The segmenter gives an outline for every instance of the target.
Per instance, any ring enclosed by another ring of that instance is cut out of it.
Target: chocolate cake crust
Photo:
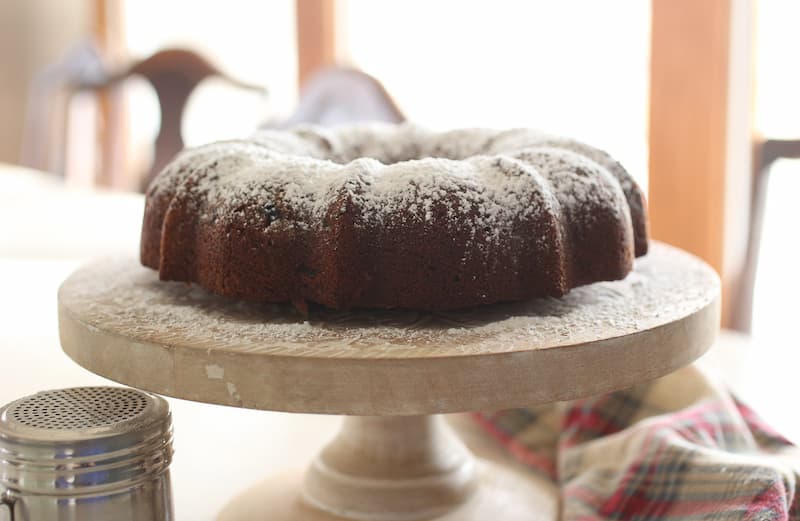
[[[247,140],[219,142],[183,151],[159,174],[148,189],[141,241],[141,263],[159,271],[160,279],[195,282],[215,294],[265,302],[293,302],[302,309],[309,301],[337,309],[365,307],[441,310],[545,296],[561,296],[574,287],[597,281],[623,279],[632,268],[634,256],[647,253],[647,225],[644,195],[625,169],[606,153],[576,141],[524,129],[504,131],[470,129],[436,133],[411,125],[362,125],[326,129],[306,126],[288,131],[261,131]]]

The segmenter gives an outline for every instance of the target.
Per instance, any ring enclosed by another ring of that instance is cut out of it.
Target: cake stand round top
[[[74,272],[59,289],[59,322],[62,347],[78,364],[112,380],[154,392],[190,400],[267,410],[364,415],[424,414],[517,407],[613,391],[666,374],[693,361],[712,345],[719,323],[719,281],[715,272],[702,261],[677,249],[656,242],[625,280],[597,283],[575,289],[560,299],[549,298],[449,312],[312,310],[306,318],[287,306],[241,302],[211,295],[193,285],[159,281],[157,274],[131,258],[96,262]]]

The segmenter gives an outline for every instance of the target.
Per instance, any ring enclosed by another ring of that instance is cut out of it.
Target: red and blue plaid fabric
[[[560,518],[568,520],[647,520],[670,519],[703,520],[800,520],[800,451],[759,419],[754,413],[693,365],[665,377],[624,391],[558,404],[474,415],[480,425],[518,460],[555,483],[560,491]]]

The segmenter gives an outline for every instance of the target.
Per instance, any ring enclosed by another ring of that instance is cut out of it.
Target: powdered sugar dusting
[[[615,178],[631,179],[623,170],[608,170],[618,164],[602,153],[579,143],[528,130],[497,131],[485,129],[471,129],[434,133],[413,125],[361,125],[330,130],[313,127],[298,128],[292,132],[260,131],[250,140],[216,143],[184,152],[156,179],[151,193],[161,190],[190,191],[198,196],[205,219],[219,219],[247,205],[269,203],[280,207],[275,213],[302,229],[321,225],[324,215],[337,201],[348,200],[360,211],[360,223],[382,226],[389,220],[432,220],[436,205],[447,207],[447,221],[455,226],[491,231],[482,241],[498,241],[516,220],[545,212],[553,215],[561,205],[573,216],[590,213],[578,211],[582,206],[601,205],[624,210],[624,195]]]
[[[193,285],[157,281],[156,273],[140,266],[134,259],[104,261],[79,270],[64,283],[60,292],[60,303],[90,330],[108,332],[142,343],[152,343],[173,348],[300,357],[390,358],[456,356],[550,348],[624,336],[681,319],[709,305],[719,294],[718,278],[708,266],[684,252],[656,243],[650,254],[637,260],[635,269],[625,280],[581,286],[560,299],[540,299],[448,312],[429,312],[374,310],[343,312],[328,310],[313,311],[309,317],[301,317],[289,306],[257,304],[216,297]]]

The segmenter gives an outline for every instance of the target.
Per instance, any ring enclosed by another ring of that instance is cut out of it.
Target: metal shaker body
[[[159,397],[133,389],[114,387],[86,387],[42,392],[19,400],[0,408],[0,489],[3,501],[0,505],[0,520],[27,521],[67,521],[90,520],[140,521],[173,521],[169,466],[172,456],[172,438],[171,415],[166,401]]]

